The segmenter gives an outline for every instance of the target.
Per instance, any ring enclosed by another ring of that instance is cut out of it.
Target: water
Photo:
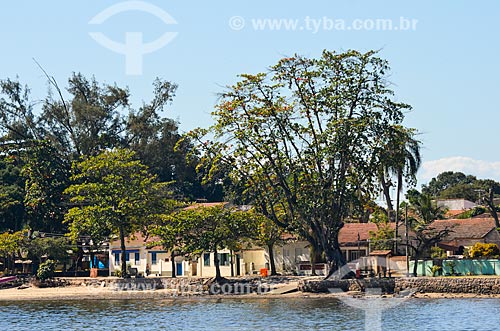
[[[0,302],[0,330],[65,330],[215,330],[219,331],[232,330],[289,330],[365,330],[364,312],[346,305],[332,298],[225,299],[169,300],[155,300],[60,301],[18,302]],[[486,330],[491,331],[500,330],[500,299],[411,299],[393,309],[383,312],[382,330],[414,330],[467,331]]]

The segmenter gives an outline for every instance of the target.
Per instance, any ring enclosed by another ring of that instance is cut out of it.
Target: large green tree
[[[24,225],[25,219],[24,205],[23,202],[25,194],[24,189],[24,179],[21,175],[22,166],[19,157],[15,155],[5,155],[0,157],[0,231],[8,230],[17,231],[21,230]]]
[[[454,187],[460,186],[463,188],[475,182],[478,179],[474,176],[470,175],[466,175],[461,172],[446,171],[441,173],[436,177],[431,179],[428,184],[422,186],[422,193],[430,195],[434,197],[441,197],[442,193]],[[444,198],[465,198],[472,201],[476,201],[478,195],[473,193],[471,196],[463,194],[469,194],[464,191],[457,195],[448,195]]]
[[[216,281],[221,281],[222,279],[220,268],[219,252],[223,249],[238,249],[243,238],[248,238],[253,229],[253,223],[248,220],[249,215],[245,212],[223,205],[207,207],[202,206],[190,209],[180,211],[174,215],[175,221],[174,237],[179,234],[179,230],[182,235],[180,242],[174,242],[178,246],[183,246],[183,253],[196,255],[205,252],[210,252],[214,254],[214,264],[216,272]],[[156,234],[160,236],[165,242],[170,243],[172,231],[167,228],[160,229]]]
[[[28,224],[31,229],[44,232],[61,233],[65,232],[63,221],[68,205],[63,193],[69,184],[70,174],[70,163],[47,141],[33,141],[26,151],[26,163],[22,170],[22,174],[26,178],[24,204],[26,209]]]
[[[428,185],[423,185],[422,192],[432,196],[437,199],[464,199],[484,205],[492,217],[495,221],[497,228],[500,228],[500,222],[498,214],[499,208],[495,201],[500,195],[500,183],[491,179],[478,179],[472,175],[466,175],[460,172],[454,172],[448,171],[440,174],[431,180]]]
[[[11,232],[7,231],[8,232],[0,233],[0,256],[3,260],[5,265],[3,268],[12,271],[14,268],[14,262],[16,258],[20,255],[21,249],[25,247],[27,233],[24,231]]]
[[[107,148],[120,147],[123,143],[123,135],[125,127],[125,119],[123,113],[127,110],[129,94],[127,89],[120,88],[116,85],[100,84],[94,78],[88,79],[79,73],[73,73],[68,80],[68,87],[66,91],[62,91],[53,77],[47,77],[50,85],[53,90],[44,101],[42,114],[38,120],[40,128],[43,132],[44,138],[49,140],[65,155],[74,160],[83,155],[95,155]]]
[[[39,132],[37,126],[37,119],[33,111],[35,103],[30,97],[30,90],[27,86],[23,86],[18,80],[6,79],[0,81],[0,141],[4,141],[18,143],[31,139],[39,139]]]
[[[213,114],[216,123],[208,130],[197,130],[191,134],[197,138],[203,151],[202,160],[215,163],[223,161],[231,166],[231,179],[252,193],[253,202],[263,214],[284,228],[298,233],[315,247],[317,251],[324,252],[332,273],[345,263],[338,241],[338,234],[346,219],[356,207],[370,200],[376,181],[376,171],[382,162],[380,152],[387,142],[381,137],[388,127],[401,124],[406,110],[410,109],[409,105],[395,101],[386,79],[389,69],[388,63],[372,51],[365,53],[350,51],[340,53],[324,51],[320,58],[297,56],[282,59],[266,73],[241,75],[241,80],[222,93],[221,100]],[[285,211],[285,217],[281,219],[276,215],[276,206]],[[202,135],[212,133],[215,139],[207,140]]]
[[[121,251],[121,270],[123,276],[127,275],[125,238],[144,228],[144,222],[149,220],[152,215],[158,215],[158,203],[166,191],[164,184],[156,182],[156,176],[150,174],[146,166],[137,159],[134,152],[124,149],[114,149],[85,159],[75,164],[73,168],[73,174],[71,178],[74,182],[66,191],[75,207],[71,208],[66,216],[66,220],[70,225],[71,234],[74,238],[80,235],[91,236],[95,242],[102,242],[107,234],[112,234],[119,237]]]

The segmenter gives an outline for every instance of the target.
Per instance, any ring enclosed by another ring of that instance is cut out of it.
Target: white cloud
[[[500,182],[500,161],[493,161],[476,160],[469,157],[459,156],[455,156],[453,157],[449,157],[436,160],[427,161],[423,162],[421,169],[419,172],[419,183],[422,184],[429,182],[434,177],[443,172],[448,171],[462,172],[468,175],[473,175],[479,178],[485,178],[494,179]]]

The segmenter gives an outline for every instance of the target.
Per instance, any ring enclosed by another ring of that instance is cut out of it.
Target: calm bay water
[[[165,301],[130,300],[84,301],[0,302],[0,330],[135,330],[282,330],[365,330],[364,312],[346,305],[332,298],[278,298],[276,299],[207,299],[187,300],[181,299]],[[383,313],[382,329],[387,331],[398,330],[428,330],[453,331],[484,330],[492,331],[500,330],[500,299],[411,299],[400,305]]]

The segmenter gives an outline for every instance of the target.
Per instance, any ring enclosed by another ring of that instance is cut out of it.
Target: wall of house
[[[473,208],[478,205],[473,202],[463,199],[449,199],[447,200],[437,200],[437,206],[449,208],[447,209],[451,210],[465,210]]]
[[[288,242],[284,244],[280,247],[275,247],[274,251],[276,267],[278,273],[287,274],[291,274],[296,272],[296,267],[299,262],[304,262],[310,260],[310,256],[309,243],[304,241],[298,241],[294,242]]]
[[[146,268],[149,267],[149,274],[153,276],[172,276],[172,269],[170,259],[170,253],[164,250],[152,249],[147,249],[145,244],[143,238],[137,238],[135,239],[127,239],[126,246],[128,257],[128,263],[132,267],[137,269],[139,274],[146,275]],[[109,253],[109,269],[110,275],[114,275],[116,270],[121,270],[121,253],[120,244],[118,240],[110,242]],[[177,263],[182,263],[182,275],[186,274],[185,271],[188,270],[188,262],[184,262],[184,258],[180,257],[175,259]],[[154,259],[154,254],[157,257]]]
[[[137,268],[140,273],[145,273],[146,263],[147,254],[146,249],[142,240],[134,239],[127,239],[126,244],[127,264],[134,268]],[[109,269],[110,275],[114,275],[117,270],[121,270],[121,255],[120,242],[117,240],[111,242],[109,248]]]
[[[150,271],[150,275],[159,276],[172,276],[172,270],[170,257],[171,257],[169,252],[163,251],[153,250],[149,250],[147,256],[147,263],[149,267]]]
[[[492,243],[496,244],[500,246],[500,235],[498,231],[492,230],[494,231],[490,231],[484,238],[486,243]]]
[[[341,247],[344,257],[345,258],[347,262],[349,262],[360,259],[361,257],[369,255],[368,254],[368,247],[359,246],[359,250],[357,246],[355,247]]]
[[[306,262],[310,261],[310,254],[309,243],[305,241],[298,241],[294,242],[288,242],[279,247],[275,247],[275,257],[277,272],[279,273],[286,274],[297,273],[297,266],[302,262]],[[358,259],[359,257],[368,255],[368,247],[359,246],[359,251],[357,246],[347,246],[345,247],[340,247],[343,253],[348,262]],[[269,259],[266,250],[266,257],[268,261]]]
[[[216,273],[214,261],[214,254],[210,252],[204,252],[198,259],[195,266],[196,270],[196,277],[215,277]],[[226,249],[217,252],[221,254],[220,263],[220,269],[222,277],[231,277],[231,251]],[[240,272],[243,276],[245,269],[245,263],[243,258],[240,258]],[[234,266],[234,275],[237,275],[236,256],[234,254],[233,258]]]
[[[244,250],[241,255],[242,257],[242,263],[244,267],[242,270],[242,275],[252,275],[260,273],[260,269],[265,268],[269,268],[269,255],[267,251],[261,248],[256,248],[254,249]]]

